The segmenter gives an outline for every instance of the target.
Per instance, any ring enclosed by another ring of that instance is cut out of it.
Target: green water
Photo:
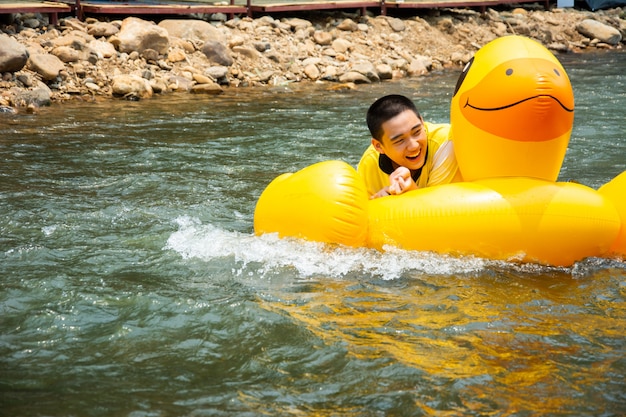
[[[38,115],[0,115],[0,416],[460,416],[620,416],[626,413],[626,263],[590,258],[570,268],[551,268],[393,250],[384,253],[363,249],[332,248],[317,244],[252,235],[252,218],[257,197],[275,176],[330,158],[356,164],[369,139],[363,118],[368,105],[382,94],[402,92],[415,98],[428,121],[446,122],[457,73],[442,73],[423,78],[359,87],[356,91],[330,92],[319,86],[291,85],[261,90],[231,90],[219,97],[179,95],[138,102],[75,103],[43,109]],[[561,176],[596,188],[626,169],[626,53],[560,56],[572,80],[576,98],[575,126]]]

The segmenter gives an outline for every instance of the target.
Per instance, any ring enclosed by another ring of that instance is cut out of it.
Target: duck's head
[[[489,177],[524,176],[540,178],[553,181],[557,179],[569,141],[574,119],[574,97],[570,81],[563,67],[552,53],[536,41],[520,36],[506,36],[492,41],[479,50],[464,69],[458,81],[451,103],[451,127],[458,163],[464,179],[468,181]]]

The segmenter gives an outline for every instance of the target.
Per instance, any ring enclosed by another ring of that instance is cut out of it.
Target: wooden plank
[[[125,2],[110,1],[96,2],[83,2],[76,0],[77,6],[77,14],[81,21],[84,17],[85,13],[98,14],[125,15],[147,15],[188,14],[202,14],[223,13],[227,14],[232,18],[236,14],[249,14],[249,9],[247,4],[235,4],[233,0],[230,4],[192,3],[188,2],[182,3],[167,3]]]
[[[400,9],[413,8],[452,8],[475,7],[480,7],[483,9],[488,6],[495,6],[505,4],[528,3],[542,3],[547,11],[549,8],[549,0],[403,0],[385,0],[385,4],[387,8],[396,8]]]
[[[58,13],[70,13],[74,10],[72,6],[64,3],[47,1],[41,2],[10,2],[8,3],[4,2],[0,3],[0,14],[27,13],[37,13],[48,14],[49,21],[51,25],[57,25],[58,21]]]
[[[344,1],[338,0],[340,1],[292,1],[265,3],[265,2],[260,3],[253,1],[250,6],[251,12],[266,12],[303,11],[341,9],[359,9],[363,12],[368,8],[377,8],[381,7],[381,1],[377,0],[371,1],[354,1],[350,0]]]
[[[73,8],[69,5],[64,3],[50,2],[45,1],[43,2],[20,2],[0,3],[0,13],[17,13],[32,12],[30,13],[38,12],[42,13],[57,12],[71,12]]]
[[[109,4],[97,3],[81,2],[81,7],[83,12],[109,14],[182,14],[205,13],[241,13],[246,14],[248,10],[246,6],[224,6],[189,4],[156,4],[152,5],[142,4],[118,3],[107,3]]]

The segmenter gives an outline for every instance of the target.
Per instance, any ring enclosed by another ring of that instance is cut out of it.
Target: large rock
[[[90,25],[88,29],[88,34],[89,34],[95,37],[103,37],[107,38],[116,34],[119,32],[119,28],[115,25],[111,23],[107,22],[96,22]]]
[[[57,57],[51,54],[34,54],[29,57],[28,65],[30,69],[38,73],[45,80],[54,80],[65,67],[64,63]]]
[[[191,92],[196,94],[200,94],[217,95],[221,94],[225,91],[216,83],[211,81],[211,82],[200,84],[195,85],[191,88]]]
[[[169,47],[169,38],[167,30],[158,26],[152,22],[145,21],[141,19],[133,17],[129,17],[123,20],[119,33],[111,38],[110,42],[115,45],[120,52],[132,53],[133,51],[142,52],[147,49],[152,49],[161,54],[165,54]]]
[[[192,41],[200,40],[201,42],[214,41],[224,43],[226,39],[225,35],[217,28],[208,22],[200,20],[167,19],[160,22],[158,26],[165,29],[171,37],[175,37]]]
[[[111,43],[104,41],[99,40],[95,40],[88,43],[89,48],[99,56],[103,58],[108,58],[112,57],[116,55],[116,51],[114,47]]]
[[[86,55],[83,53],[75,49],[68,46],[60,46],[53,49],[51,53],[59,58],[62,62],[66,63],[73,62],[77,62],[86,59]]]
[[[43,82],[38,82],[36,86],[32,89],[25,90],[21,90],[16,96],[15,102],[21,107],[27,107],[32,106],[36,107],[47,106],[51,104],[51,91]]]
[[[21,70],[26,65],[29,56],[26,47],[22,45],[15,39],[5,34],[0,34],[0,73],[9,72],[15,72]]]
[[[231,66],[234,62],[227,48],[222,43],[215,41],[208,41],[203,45],[201,50],[204,55],[213,63],[224,66]]]
[[[578,24],[577,27],[578,32],[592,39],[597,39],[601,41],[615,46],[621,42],[622,36],[619,30],[613,27],[592,19],[585,19]]]
[[[113,95],[118,96],[129,97],[148,98],[153,95],[153,91],[149,81],[136,75],[128,74],[123,74],[113,77],[112,84],[112,91]]]

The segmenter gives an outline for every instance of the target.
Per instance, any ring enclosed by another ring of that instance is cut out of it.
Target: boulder
[[[216,95],[221,94],[224,92],[221,86],[214,82],[205,83],[194,85],[191,89],[191,93],[200,94],[209,94]]]
[[[339,77],[339,82],[344,83],[352,83],[356,84],[371,83],[371,80],[367,77],[359,72],[355,71],[349,71]]]
[[[153,91],[149,81],[137,75],[129,74],[121,74],[112,78],[112,92],[114,96],[145,98],[149,98],[153,95]]]
[[[26,47],[13,38],[5,34],[0,34],[0,73],[9,72],[15,72],[20,70],[25,66],[28,61],[29,56]]]
[[[66,63],[71,62],[77,62],[86,58],[85,54],[79,51],[68,46],[60,46],[53,49],[51,53],[59,58],[62,62]]]
[[[204,55],[213,63],[224,66],[231,66],[233,63],[233,59],[230,55],[227,48],[221,43],[216,41],[208,41],[202,46],[201,50]]]
[[[29,57],[28,64],[29,68],[39,74],[45,80],[54,80],[65,67],[64,63],[57,57],[51,54],[34,54]]]
[[[605,43],[612,45],[616,45],[620,43],[622,39],[622,36],[619,30],[613,27],[592,19],[585,19],[578,24],[576,29],[580,33],[592,39],[597,39]]]
[[[355,71],[360,73],[367,77],[370,81],[375,82],[380,82],[380,77],[379,77],[375,67],[371,62],[363,62],[357,64],[352,67],[352,71]]]
[[[32,89],[25,90],[21,90],[16,96],[15,102],[21,107],[36,107],[47,106],[51,104],[51,91],[43,82],[38,82],[36,86]]]
[[[226,39],[225,35],[217,28],[208,22],[202,20],[184,19],[167,19],[160,22],[158,26],[165,29],[169,35],[169,36],[192,41],[203,41],[201,42],[214,41],[224,43]]]
[[[145,21],[141,19],[133,17],[129,17],[123,20],[119,33],[111,38],[110,42],[117,47],[120,52],[130,53],[134,51],[141,52],[147,49],[151,49],[155,50],[160,54],[165,54],[169,47],[169,36],[167,30],[158,26],[152,22]]]
[[[116,51],[114,46],[110,43],[105,41],[97,40],[92,40],[87,46],[98,55],[104,58],[108,58],[112,57],[116,55]]]
[[[356,22],[354,20],[350,19],[345,19],[337,25],[337,29],[345,31],[348,31],[353,32],[358,30],[358,26]]]
[[[87,33],[97,38],[99,37],[103,37],[107,38],[114,35],[118,33],[120,29],[115,25],[111,23],[107,22],[96,22],[88,27]]]

